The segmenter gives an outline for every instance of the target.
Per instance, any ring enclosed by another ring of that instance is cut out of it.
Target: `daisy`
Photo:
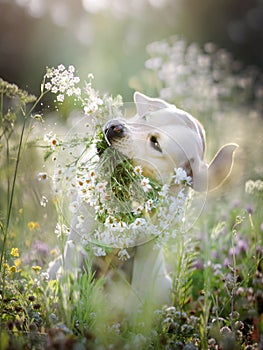
[[[133,170],[136,175],[142,175],[142,167],[140,166],[135,166]]]
[[[131,225],[130,223],[130,228],[135,229],[137,229],[145,225],[146,225],[146,220],[142,218],[137,218]]]
[[[148,192],[151,188],[152,190],[152,187],[149,182],[150,181],[149,179],[144,177],[141,181],[141,183],[140,183],[144,192]]]

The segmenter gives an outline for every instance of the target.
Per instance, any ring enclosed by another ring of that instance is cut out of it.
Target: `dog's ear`
[[[134,94],[134,101],[136,105],[137,113],[140,117],[144,117],[147,113],[155,111],[160,109],[169,107],[170,105],[164,101],[160,99],[156,98],[151,98],[141,93],[136,91]]]
[[[208,191],[212,191],[220,187],[223,183],[228,177],[231,172],[233,166],[234,156],[235,151],[239,145],[232,143],[223,146],[217,153],[209,165],[203,160],[199,158],[191,159],[189,160],[187,168],[188,173],[192,176],[193,182],[192,186],[195,190],[200,192],[208,190]],[[190,167],[190,172],[188,171]]]
[[[235,152],[238,147],[238,145],[234,143],[231,143],[224,145],[217,153],[209,165],[208,170],[208,187],[209,191],[212,191],[216,189],[221,186],[223,182],[227,179],[231,172],[233,166],[234,158],[234,154]]]

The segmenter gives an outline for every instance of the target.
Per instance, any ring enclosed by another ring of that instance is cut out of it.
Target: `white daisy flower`
[[[107,192],[106,191],[107,182],[100,182],[96,184],[95,189],[97,191],[101,193]]]
[[[75,213],[78,211],[79,205],[77,201],[74,201],[70,203],[69,208],[70,212],[74,214]]]
[[[141,181],[140,183],[144,192],[148,192],[151,188],[152,190],[152,187],[149,182],[150,180],[148,178],[144,177]]]
[[[148,212],[152,211],[153,208],[155,208],[154,201],[151,199],[149,199],[145,204],[145,208],[146,212]]]
[[[143,218],[137,218],[129,227],[133,229],[137,229],[142,227],[142,226],[146,225],[146,220]]]
[[[37,177],[38,179],[38,181],[44,181],[48,180],[48,176],[46,172],[39,172]]]
[[[135,215],[141,215],[143,210],[144,210],[144,207],[141,205],[140,205],[134,209],[133,212]]]
[[[140,166],[135,166],[133,170],[136,175],[142,175],[142,167]]]

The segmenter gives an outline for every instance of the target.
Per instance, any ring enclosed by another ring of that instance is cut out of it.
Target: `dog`
[[[113,119],[107,122],[104,128],[104,134],[110,148],[116,149],[126,157],[133,160],[134,164],[141,166],[144,176],[154,179],[163,185],[171,183],[175,168],[183,168],[192,180],[191,186],[196,191],[200,192],[213,190],[220,186],[230,174],[233,164],[234,153],[238,146],[235,142],[224,145],[209,164],[204,159],[206,144],[205,130],[199,121],[188,113],[158,98],[151,98],[139,92],[134,93],[134,102],[137,110],[136,115],[129,119]],[[121,264],[116,263],[113,273],[110,268],[115,260],[113,255],[109,263],[101,262],[96,262],[97,258],[85,253],[76,227],[77,221],[73,218],[70,232],[63,256],[49,266],[49,274],[51,279],[56,279],[62,270],[74,272],[78,271],[84,260],[90,260],[111,280],[109,284],[108,293],[117,304],[125,304],[129,310],[133,310],[134,306],[152,300],[156,307],[171,303],[170,294],[172,288],[172,280],[167,272],[164,254],[162,249],[155,249],[153,240],[134,247],[130,250],[132,258]],[[88,229],[93,230],[92,215],[89,215]],[[116,272],[120,275],[116,279]],[[91,156],[87,154],[86,159]]]

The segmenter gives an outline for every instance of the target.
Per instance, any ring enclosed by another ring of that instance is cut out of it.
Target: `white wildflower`
[[[38,181],[46,181],[48,178],[48,176],[46,172],[39,172],[37,177],[38,179]]]
[[[40,202],[40,204],[42,207],[46,207],[46,206],[48,202],[48,200],[46,196],[42,195]]]
[[[165,197],[168,195],[169,191],[169,186],[170,185],[167,184],[163,185],[161,189],[158,194],[160,195],[158,196]]]
[[[127,251],[126,249],[122,249],[118,252],[118,256],[120,260],[125,261],[129,259],[130,257],[130,256]]]
[[[55,229],[55,233],[59,239],[60,236],[61,238],[62,232],[62,226],[58,223],[57,222]]]
[[[64,94],[60,94],[58,95],[57,96],[57,101],[59,102],[63,102],[64,100]]]
[[[149,199],[145,204],[145,208],[146,212],[148,212],[152,211],[152,209],[156,207],[153,200],[151,199]]]
[[[80,97],[81,93],[81,89],[78,87],[74,87],[73,90],[73,95],[78,96],[76,97]]]
[[[173,176],[174,182],[174,183],[179,185],[184,183],[190,186],[192,179],[189,175],[188,177],[187,174],[185,170],[181,168],[175,168],[175,175]]]
[[[58,71],[64,71],[65,70],[65,66],[62,64],[61,63],[58,67]]]
[[[81,215],[77,216],[77,219],[78,223],[76,224],[76,228],[79,229],[83,228],[83,224],[85,223],[85,219],[84,215]]]
[[[97,191],[101,193],[105,193],[106,191],[107,182],[100,182],[96,184],[95,189]]]
[[[94,75],[91,73],[88,74],[88,79],[90,80],[94,80]]]
[[[45,84],[45,89],[47,90],[51,90],[52,86],[53,85],[49,82]]]
[[[123,221],[118,221],[118,227],[121,232],[128,228],[128,225]]]
[[[136,218],[134,222],[130,224],[130,226],[129,227],[133,229],[136,229],[141,228],[141,227],[146,225],[146,220],[143,218]]]
[[[248,180],[245,185],[245,189],[246,193],[250,194],[254,194],[258,192],[263,192],[263,181],[259,180],[254,181],[252,180]]]
[[[145,208],[141,205],[137,206],[133,211],[133,213],[136,215],[141,215],[144,209]]]
[[[149,182],[150,181],[149,178],[144,177],[141,181],[141,183],[140,183],[145,193],[146,192],[148,192],[151,188],[152,190],[152,187]]]
[[[133,172],[137,175],[142,175],[142,167],[140,166],[135,166],[133,171],[135,171]]]
[[[57,96],[57,102],[63,102],[65,97],[65,92],[69,96],[75,95],[80,97],[80,90],[76,85],[80,82],[80,78],[74,75],[75,71],[75,67],[71,65],[67,68],[61,63],[57,68],[47,68],[47,71],[45,77],[48,80],[45,85],[46,90],[50,91],[55,94],[59,93]]]
[[[95,256],[106,256],[106,252],[105,249],[102,248],[98,246],[94,246],[96,247],[93,247],[93,251]]]
[[[71,213],[77,213],[79,206],[78,202],[76,201],[72,201],[69,206],[69,209]]]

